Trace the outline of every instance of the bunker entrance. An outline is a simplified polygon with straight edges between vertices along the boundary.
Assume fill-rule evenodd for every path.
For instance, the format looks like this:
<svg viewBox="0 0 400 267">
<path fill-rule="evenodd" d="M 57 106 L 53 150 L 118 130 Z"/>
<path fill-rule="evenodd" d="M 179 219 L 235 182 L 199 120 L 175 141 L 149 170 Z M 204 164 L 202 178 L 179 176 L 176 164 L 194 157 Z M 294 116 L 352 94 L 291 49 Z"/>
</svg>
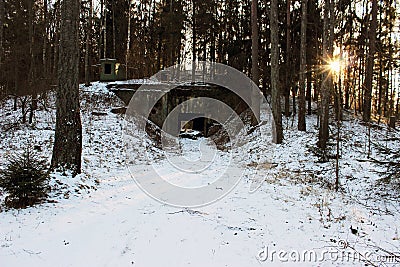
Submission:
<svg viewBox="0 0 400 267">
<path fill-rule="evenodd" d="M 178 119 L 178 125 L 179 129 L 180 137 L 187 138 L 195 139 L 201 136 L 206 136 L 207 134 L 207 120 L 204 116 L 204 114 L 192 113 L 180 113 Z"/>
</svg>

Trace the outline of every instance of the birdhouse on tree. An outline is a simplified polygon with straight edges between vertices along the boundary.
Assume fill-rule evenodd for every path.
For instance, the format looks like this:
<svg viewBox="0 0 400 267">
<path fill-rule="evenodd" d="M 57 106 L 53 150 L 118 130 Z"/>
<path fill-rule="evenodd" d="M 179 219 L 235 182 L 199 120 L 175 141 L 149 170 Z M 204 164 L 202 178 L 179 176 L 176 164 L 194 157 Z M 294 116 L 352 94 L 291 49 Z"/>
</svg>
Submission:
<svg viewBox="0 0 400 267">
<path fill-rule="evenodd" d="M 126 75 L 125 68 L 122 64 L 118 63 L 116 59 L 111 59 L 105 58 L 107 59 L 100 59 L 101 66 L 100 77 L 100 81 L 109 81 L 124 80 L 126 79 Z"/>
</svg>

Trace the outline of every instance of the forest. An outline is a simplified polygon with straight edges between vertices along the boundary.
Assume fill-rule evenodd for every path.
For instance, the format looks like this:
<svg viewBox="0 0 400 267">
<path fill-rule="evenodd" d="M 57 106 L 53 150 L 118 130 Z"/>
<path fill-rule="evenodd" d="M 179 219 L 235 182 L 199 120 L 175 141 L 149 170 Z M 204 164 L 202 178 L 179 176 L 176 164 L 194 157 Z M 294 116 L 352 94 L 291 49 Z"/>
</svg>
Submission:
<svg viewBox="0 0 400 267">
<path fill-rule="evenodd" d="M 255 266 L 284 261 L 273 256 L 268 249 L 309 252 L 324 255 L 326 249 L 353 253 L 350 261 L 341 254 L 341 265 L 386 266 L 388 256 L 394 265 L 400 262 L 399 224 L 400 213 L 400 3 L 396 0 L 62 0 L 0 0 L 0 205 L 0 263 L 3 258 L 7 266 L 26 266 L 35 255 L 34 266 L 53 266 L 65 255 L 65 265 L 82 266 L 128 265 L 152 266 L 228 266 Z M 259 100 L 248 90 L 260 114 L 246 121 L 247 111 L 237 115 L 245 125 L 245 131 L 228 138 L 220 125 L 210 125 L 210 135 L 202 133 L 179 135 L 172 150 L 160 148 L 164 128 L 147 117 L 143 133 L 132 131 L 130 105 L 114 89 L 137 90 L 141 84 L 156 88 L 154 77 L 174 66 L 196 66 L 217 63 L 236 70 L 260 90 Z M 201 198 L 201 205 L 174 204 L 160 196 L 168 190 L 154 180 L 158 176 L 169 183 L 183 187 L 214 186 L 206 193 L 217 196 L 212 202 Z M 101 81 L 106 61 L 115 63 L 123 77 L 108 81 Z M 237 168 L 227 176 L 238 181 L 235 189 L 215 183 L 232 164 Z M 158 185 L 156 198 L 138 180 Z M 338 264 L 337 258 L 324 259 L 320 262 L 324 267 Z M 195 84 L 193 71 L 193 82 L 184 89 L 197 90 L 205 84 Z M 205 159 L 213 158 L 208 168 L 199 168 Z M 296 260 L 302 266 L 309 266 L 311 259 Z M 164 257 L 152 257 L 155 247 Z M 181 89 L 174 98 L 183 100 L 179 93 L 191 94 Z M 197 194 L 175 193 L 182 198 Z M 35 247 L 36 238 L 45 242 Z M 272 137 L 261 133 L 273 131 Z M 240 100 L 230 106 L 241 106 Z M 56 231 L 47 232 L 45 225 Z M 232 146 L 238 139 L 242 145 Z M 95 251 L 105 252 L 100 257 Z"/>
<path fill-rule="evenodd" d="M 313 101 L 318 103 L 322 121 L 327 121 L 327 112 L 324 108 L 333 101 L 336 116 L 341 116 L 342 110 L 351 110 L 356 114 L 361 114 L 365 123 L 372 119 L 394 123 L 399 116 L 399 35 L 398 4 L 395 0 L 379 1 L 349 1 L 345 0 L 319 1 L 220 1 L 105 1 L 83 1 L 78 2 L 79 18 L 78 41 L 79 51 L 79 81 L 88 85 L 99 76 L 99 63 L 101 58 L 115 58 L 126 67 L 126 79 L 149 77 L 163 69 L 187 61 L 199 60 L 226 64 L 239 70 L 251 77 L 267 96 L 276 91 L 279 98 L 283 98 L 281 110 L 287 118 L 298 110 L 299 120 L 299 130 L 306 130 L 305 113 L 311 114 Z M 0 6 L 0 54 L 2 95 L 24 96 L 22 103 L 23 114 L 34 111 L 38 97 L 45 97 L 45 92 L 54 89 L 57 83 L 57 71 L 59 67 L 60 28 L 63 15 L 61 1 L 12 1 L 2 0 Z M 269 12 L 276 8 L 275 18 Z M 31 123 L 32 114 L 28 117 Z"/>
</svg>

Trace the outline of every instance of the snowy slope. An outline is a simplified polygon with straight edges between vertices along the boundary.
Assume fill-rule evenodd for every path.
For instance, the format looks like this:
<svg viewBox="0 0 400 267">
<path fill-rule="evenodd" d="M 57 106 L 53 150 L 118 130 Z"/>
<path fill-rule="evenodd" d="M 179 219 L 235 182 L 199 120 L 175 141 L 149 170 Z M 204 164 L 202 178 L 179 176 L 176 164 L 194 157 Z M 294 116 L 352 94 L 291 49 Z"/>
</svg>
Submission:
<svg viewBox="0 0 400 267">
<path fill-rule="evenodd" d="M 312 149 L 315 145 L 317 132 L 315 116 L 308 116 L 309 130 L 305 133 L 297 132 L 291 118 L 285 122 L 285 142 L 277 147 L 273 160 L 275 167 L 258 170 L 267 179 L 256 192 L 249 193 L 251 180 L 246 177 L 223 199 L 205 207 L 193 209 L 174 208 L 153 200 L 138 188 L 124 164 L 125 157 L 122 145 L 123 116 L 109 113 L 110 107 L 122 104 L 105 89 L 105 83 L 96 83 L 91 87 L 82 89 L 82 118 L 84 129 L 83 174 L 74 178 L 57 174 L 53 175 L 52 184 L 60 189 L 51 195 L 55 203 L 48 203 L 23 210 L 0 211 L 0 266 L 269 266 L 360 266 L 366 264 L 381 266 L 391 266 L 381 257 L 389 252 L 399 253 L 400 206 L 397 195 L 388 188 L 389 196 L 384 198 L 377 194 L 383 190 L 374 183 L 379 179 L 378 171 L 385 172 L 382 168 L 367 160 L 366 127 L 353 119 L 344 122 L 342 127 L 343 137 L 342 156 L 340 160 L 341 190 L 336 192 L 330 188 L 335 178 L 334 161 L 320 164 Z M 4 166 L 7 154 L 20 149 L 25 141 L 41 145 L 43 157 L 50 158 L 55 117 L 54 109 L 36 113 L 36 127 L 22 126 L 1 132 L 0 149 L 0 166 Z M 235 152 L 238 157 L 248 153 L 241 166 L 248 173 L 255 172 L 251 164 L 257 160 L 268 163 L 270 159 L 262 153 L 266 149 L 264 140 L 254 139 Z M 400 146 L 398 141 L 379 141 L 400 138 L 399 132 L 389 132 L 385 129 L 372 128 L 370 133 L 375 142 L 384 142 L 392 148 Z M 182 140 L 185 156 L 196 160 L 200 140 Z M 1 114 L 3 125 L 16 119 L 18 114 L 11 111 L 11 101 L 3 104 Z M 185 181 L 184 177 L 176 177 L 170 167 L 162 160 L 157 163 L 170 180 L 177 183 Z M 136 175 L 147 176 L 142 171 L 145 166 L 138 162 Z M 312 261 L 301 259 L 300 254 L 310 257 Z M 381 158 L 372 148 L 372 157 Z M 106 114 L 93 116 L 93 111 Z"/>
</svg>

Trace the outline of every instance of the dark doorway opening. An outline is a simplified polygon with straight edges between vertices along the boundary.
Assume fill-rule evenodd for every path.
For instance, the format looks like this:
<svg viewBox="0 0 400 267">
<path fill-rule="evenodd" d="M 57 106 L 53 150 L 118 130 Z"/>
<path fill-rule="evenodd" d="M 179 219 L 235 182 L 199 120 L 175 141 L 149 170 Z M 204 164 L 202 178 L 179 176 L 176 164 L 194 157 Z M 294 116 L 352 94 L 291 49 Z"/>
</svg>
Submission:
<svg viewBox="0 0 400 267">
<path fill-rule="evenodd" d="M 179 113 L 178 124 L 179 132 L 181 137 L 190 137 L 190 138 L 202 136 L 206 136 L 206 119 L 203 114 L 189 113 L 181 113 L 180 115 Z"/>
<path fill-rule="evenodd" d="M 196 118 L 191 121 L 193 121 L 193 125 L 192 129 L 203 133 L 204 136 L 205 134 L 205 118 L 203 117 L 199 117 L 201 118 Z"/>
<path fill-rule="evenodd" d="M 111 64 L 108 64 L 108 63 L 104 65 L 105 71 L 104 69 L 104 74 L 108 74 L 108 75 L 112 73 L 112 68 Z"/>
</svg>

